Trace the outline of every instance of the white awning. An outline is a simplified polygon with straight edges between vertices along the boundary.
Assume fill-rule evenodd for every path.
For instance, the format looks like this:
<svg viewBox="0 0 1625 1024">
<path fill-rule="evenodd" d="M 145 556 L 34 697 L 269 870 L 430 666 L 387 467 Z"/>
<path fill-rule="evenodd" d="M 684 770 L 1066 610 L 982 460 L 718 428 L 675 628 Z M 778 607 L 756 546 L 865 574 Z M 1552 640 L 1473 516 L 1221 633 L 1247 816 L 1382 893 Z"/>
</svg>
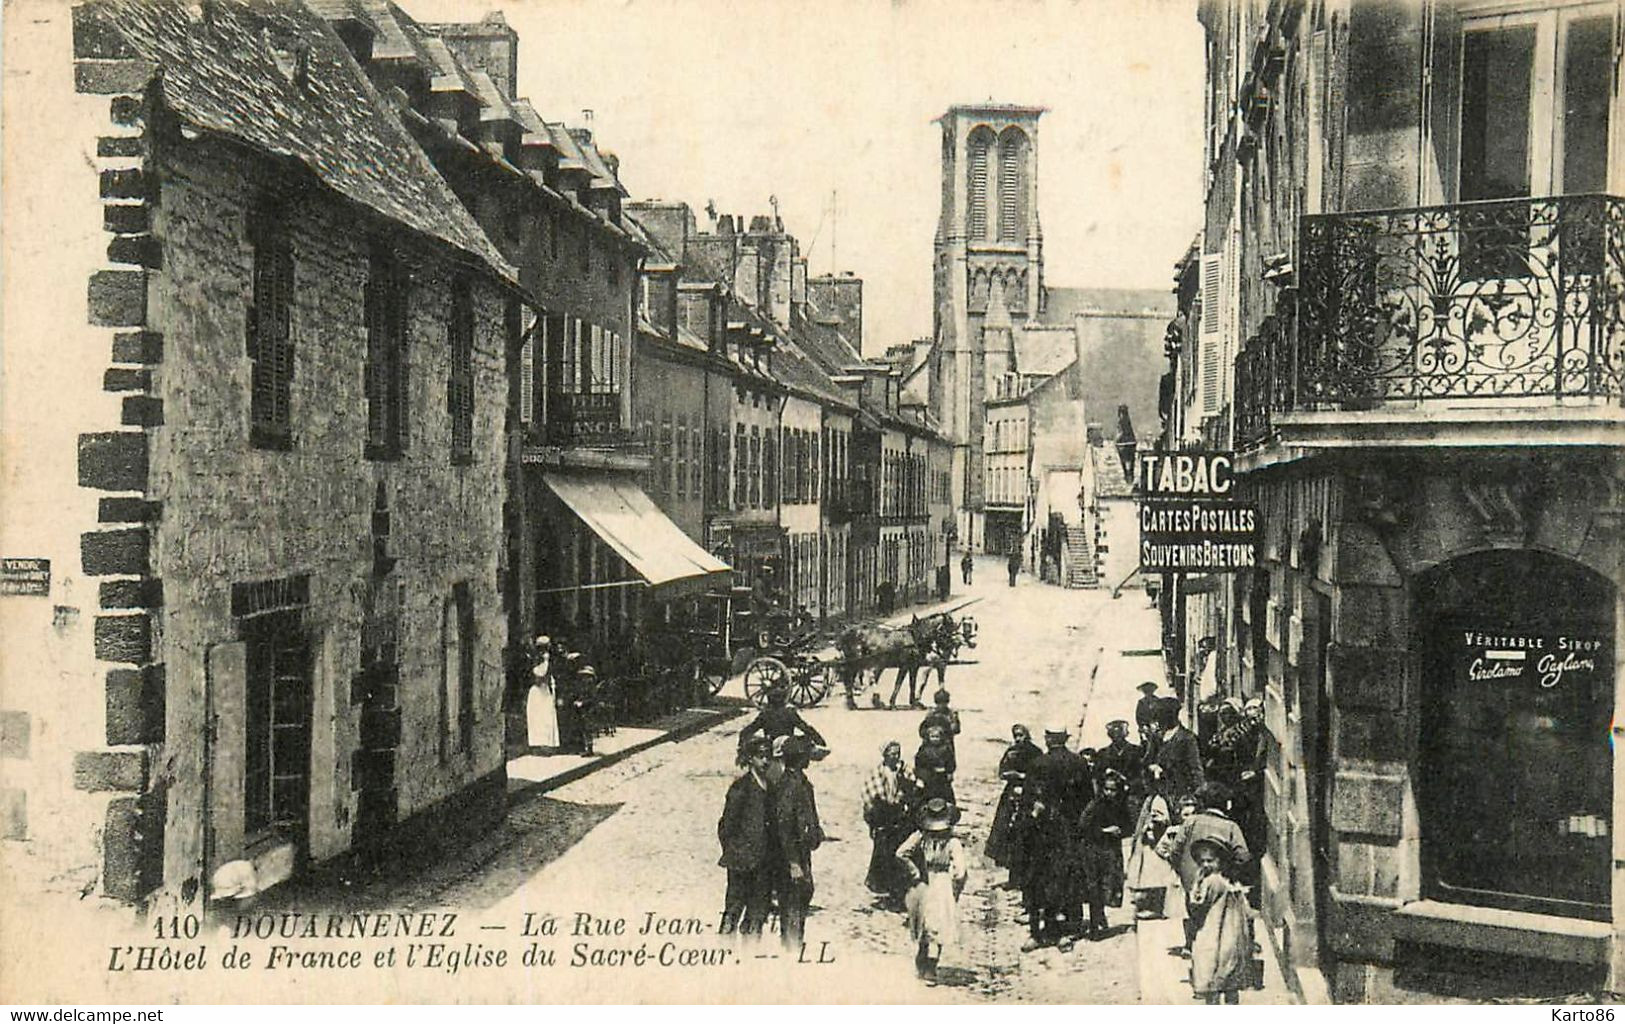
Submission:
<svg viewBox="0 0 1625 1024">
<path fill-rule="evenodd" d="M 552 472 L 543 474 L 543 479 L 555 494 L 652 587 L 729 573 L 731 567 L 704 550 L 671 521 L 630 477 L 601 474 L 571 474 Z"/>
</svg>

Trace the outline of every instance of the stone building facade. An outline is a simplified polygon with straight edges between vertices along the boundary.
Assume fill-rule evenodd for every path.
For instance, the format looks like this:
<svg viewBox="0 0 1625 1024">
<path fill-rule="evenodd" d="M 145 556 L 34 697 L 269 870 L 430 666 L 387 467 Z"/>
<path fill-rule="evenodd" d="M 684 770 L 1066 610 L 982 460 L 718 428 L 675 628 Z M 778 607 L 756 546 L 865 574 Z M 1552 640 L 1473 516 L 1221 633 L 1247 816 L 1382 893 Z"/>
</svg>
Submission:
<svg viewBox="0 0 1625 1024">
<path fill-rule="evenodd" d="M 1265 917 L 1299 985 L 1344 1001 L 1400 1001 L 1443 994 L 1540 996 L 1619 987 L 1625 956 L 1625 876 L 1617 827 L 1625 763 L 1617 758 L 1622 494 L 1621 168 L 1617 4 L 1397 5 L 1357 0 L 1340 3 L 1207 3 L 1200 14 L 1209 34 L 1210 164 L 1207 231 L 1183 274 L 1186 311 L 1175 322 L 1165 444 L 1236 448 L 1242 490 L 1261 510 L 1260 566 L 1181 601 L 1187 652 L 1211 636 L 1219 690 L 1265 699 L 1268 751 L 1262 800 L 1269 822 L 1262 874 Z"/>
<path fill-rule="evenodd" d="M 33 22 L 42 108 L 83 114 L 67 121 L 18 123 L 18 143 L 63 167 L 18 180 L 7 226 L 74 240 L 65 250 L 79 270 L 35 274 L 27 296 L 7 292 L 7 313 L 50 318 L 54 329 L 13 339 L 7 378 L 7 435 L 33 438 L 12 469 L 36 485 L 6 511 L 7 551 L 39 551 L 52 566 L 38 597 L 1 597 L 7 637 L 7 702 L 7 747 L 27 752 L 27 771 L 6 770 L 8 869 L 36 873 L 24 892 L 57 885 L 159 908 L 251 893 L 346 854 L 372 854 L 392 838 L 475 831 L 500 817 L 505 797 L 500 708 L 505 622 L 498 583 L 504 462 L 505 356 L 521 294 L 513 272 L 359 75 L 339 37 L 303 6 L 217 3 L 205 8 L 88 2 Z M 76 352 L 102 352 L 105 369 L 55 357 L 69 335 Z"/>
</svg>

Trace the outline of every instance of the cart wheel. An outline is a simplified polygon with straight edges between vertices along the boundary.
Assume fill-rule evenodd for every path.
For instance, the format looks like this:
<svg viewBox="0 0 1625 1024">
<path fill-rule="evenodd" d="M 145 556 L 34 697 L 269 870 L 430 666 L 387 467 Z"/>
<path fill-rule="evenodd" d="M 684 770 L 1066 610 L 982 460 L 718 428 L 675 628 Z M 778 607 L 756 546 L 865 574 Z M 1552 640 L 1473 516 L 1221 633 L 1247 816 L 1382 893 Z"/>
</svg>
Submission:
<svg viewBox="0 0 1625 1024">
<path fill-rule="evenodd" d="M 729 678 L 728 665 L 724 662 L 702 659 L 695 663 L 695 677 L 697 684 L 713 698 L 720 693 Z"/>
<path fill-rule="evenodd" d="M 831 686 L 830 668 L 821 664 L 814 664 L 798 674 L 790 686 L 790 702 L 797 707 L 812 707 L 821 702 L 827 695 Z"/>
<path fill-rule="evenodd" d="M 776 658 L 763 656 L 753 660 L 745 670 L 743 677 L 744 692 L 747 699 L 758 706 L 766 706 L 768 693 L 771 688 L 786 685 L 789 679 L 789 672 L 784 663 Z"/>
</svg>

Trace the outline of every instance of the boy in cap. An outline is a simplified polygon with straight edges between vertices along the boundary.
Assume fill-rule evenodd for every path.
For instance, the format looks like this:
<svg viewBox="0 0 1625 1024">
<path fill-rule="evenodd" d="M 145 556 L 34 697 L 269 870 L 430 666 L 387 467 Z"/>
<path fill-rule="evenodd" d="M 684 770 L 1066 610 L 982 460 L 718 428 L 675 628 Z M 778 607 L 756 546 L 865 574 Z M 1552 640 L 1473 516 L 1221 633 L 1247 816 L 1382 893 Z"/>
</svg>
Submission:
<svg viewBox="0 0 1625 1024">
<path fill-rule="evenodd" d="M 767 774 L 771 744 L 764 737 L 747 741 L 742 750 L 745 770 L 730 786 L 718 825 L 718 838 L 723 852 L 718 862 L 727 871 L 727 885 L 719 933 L 727 934 L 739 932 L 749 935 L 759 933 L 770 907 L 772 888 L 770 875 L 774 842 L 771 833 L 771 797 Z"/>
<path fill-rule="evenodd" d="M 782 862 L 777 878 L 782 942 L 788 948 L 799 948 L 803 937 L 807 912 L 814 889 L 811 856 L 824 838 L 816 806 L 814 790 L 804 771 L 810 762 L 811 744 L 801 736 L 789 736 L 782 741 L 783 775 L 774 791 L 772 818 Z"/>
</svg>

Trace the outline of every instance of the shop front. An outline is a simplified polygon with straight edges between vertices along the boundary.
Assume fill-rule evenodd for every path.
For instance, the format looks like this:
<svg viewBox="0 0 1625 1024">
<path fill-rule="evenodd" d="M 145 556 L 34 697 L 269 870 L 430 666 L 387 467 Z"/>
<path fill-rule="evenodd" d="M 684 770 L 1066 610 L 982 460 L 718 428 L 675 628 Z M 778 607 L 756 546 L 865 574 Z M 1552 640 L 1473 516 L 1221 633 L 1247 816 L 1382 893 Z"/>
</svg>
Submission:
<svg viewBox="0 0 1625 1024">
<path fill-rule="evenodd" d="M 594 666 L 594 699 L 607 723 L 642 720 L 685 705 L 702 696 L 690 686 L 695 672 L 681 674 L 690 637 L 707 617 L 712 592 L 728 593 L 730 566 L 695 543 L 664 514 L 638 485 L 636 472 L 551 469 L 530 474 L 527 484 L 536 515 L 533 519 L 535 621 L 528 636 L 548 635 L 557 651 L 580 654 L 571 667 Z M 510 707 L 523 702 L 514 694 Z"/>
</svg>

